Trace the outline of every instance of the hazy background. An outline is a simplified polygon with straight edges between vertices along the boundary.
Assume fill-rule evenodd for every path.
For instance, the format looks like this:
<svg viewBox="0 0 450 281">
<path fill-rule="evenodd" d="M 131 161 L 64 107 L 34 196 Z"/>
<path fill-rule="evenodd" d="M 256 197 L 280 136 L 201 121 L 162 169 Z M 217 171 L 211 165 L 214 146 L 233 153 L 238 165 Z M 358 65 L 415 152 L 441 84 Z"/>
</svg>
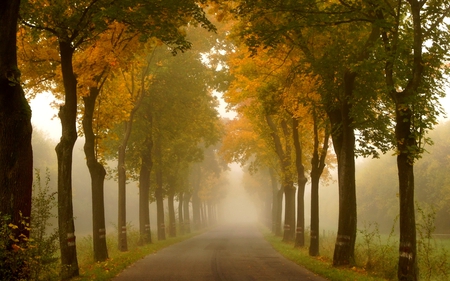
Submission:
<svg viewBox="0 0 450 281">
<path fill-rule="evenodd" d="M 387 231 L 391 228 L 398 213 L 397 193 L 398 187 L 395 160 L 391 152 L 378 159 L 357 159 L 358 224 L 361 228 L 365 223 L 376 221 L 380 224 L 380 229 Z M 33 113 L 32 122 L 34 127 L 33 142 L 35 168 L 40 169 L 42 175 L 47 167 L 51 173 L 51 187 L 56 191 L 57 169 L 56 154 L 54 149 L 59 140 L 60 134 L 60 121 L 56 116 L 58 111 L 50 106 L 52 98 L 50 94 L 44 93 L 37 96 L 31 103 Z M 436 140 L 433 148 L 429 148 L 430 154 L 425 154 L 416 166 L 416 198 L 421 201 L 429 202 L 444 210 L 438 216 L 437 223 L 447 223 L 446 227 L 438 227 L 437 231 L 449 231 L 448 221 L 443 218 L 450 216 L 450 208 L 446 211 L 441 205 L 446 204 L 450 206 L 450 192 L 441 194 L 434 190 L 450 190 L 450 179 L 432 183 L 433 179 L 438 172 L 428 169 L 426 174 L 422 165 L 427 165 L 439 156 L 450 159 L 450 124 L 442 117 L 441 124 L 432 134 Z M 224 222 L 256 222 L 258 214 L 254 203 L 259 201 L 258 195 L 248 193 L 244 187 L 244 171 L 236 164 L 231 164 L 227 175 L 228 179 L 227 196 L 223 201 L 219 209 L 219 218 Z M 91 234 L 92 228 L 90 176 L 85 161 L 83 149 L 84 139 L 79 138 L 74 149 L 73 178 L 73 198 L 76 232 L 79 237 Z M 337 231 L 338 205 L 338 191 L 336 179 L 336 171 L 332 171 L 332 180 L 326 183 L 321 183 L 320 192 L 320 230 Z M 118 191 L 116 182 L 112 180 L 105 180 L 105 208 L 107 228 L 108 232 L 116 231 Z M 136 228 L 138 227 L 138 186 L 136 182 L 130 182 L 127 186 L 127 221 Z M 305 195 L 305 215 L 306 225 L 309 225 L 310 215 L 310 187 L 307 183 Z M 235 114 L 231 112 L 226 112 L 223 100 L 218 110 L 223 117 L 234 118 Z M 153 202 L 150 209 L 152 229 L 156 221 L 156 208 Z M 442 100 L 445 107 L 448 103 L 448 97 Z M 429 198 L 432 191 L 437 199 Z M 444 169 L 443 164 L 433 164 Z M 429 185 L 433 185 L 433 191 L 429 190 Z"/>
</svg>

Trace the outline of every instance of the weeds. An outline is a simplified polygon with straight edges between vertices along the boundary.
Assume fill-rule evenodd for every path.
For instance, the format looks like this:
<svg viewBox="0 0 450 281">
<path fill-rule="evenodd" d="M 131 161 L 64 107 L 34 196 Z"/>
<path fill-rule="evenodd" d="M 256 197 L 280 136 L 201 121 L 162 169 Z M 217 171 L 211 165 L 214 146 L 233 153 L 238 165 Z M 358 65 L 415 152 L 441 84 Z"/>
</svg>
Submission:
<svg viewBox="0 0 450 281">
<path fill-rule="evenodd" d="M 416 203 L 417 214 L 418 212 L 417 231 L 418 237 L 417 241 L 418 255 L 418 259 L 420 276 L 422 280 L 448 280 L 450 272 L 449 257 L 449 251 L 441 244 L 439 244 L 433 236 L 435 229 L 435 220 L 436 212 L 433 206 L 427 206 L 423 207 Z"/>
<path fill-rule="evenodd" d="M 51 230 L 48 228 L 52 227 L 51 219 L 56 218 L 55 209 L 57 205 L 56 198 L 56 192 L 51 192 L 49 186 L 50 180 L 49 171 L 47 168 L 44 183 L 42 183 L 39 169 L 35 171 L 35 178 L 33 186 L 33 191 L 31 217 L 31 225 L 30 236 L 35 247 L 32 253 L 34 257 L 31 264 L 31 280 L 54 280 L 58 273 L 55 269 L 58 268 L 58 259 L 57 255 L 58 247 L 58 241 L 59 237 L 57 228 Z"/>
<path fill-rule="evenodd" d="M 357 243 L 357 250 L 355 254 L 358 260 L 363 262 L 362 267 L 373 275 L 391 280 L 396 278 L 397 272 L 398 242 L 395 236 L 395 227 L 397 220 L 396 218 L 390 232 L 387 236 L 380 234 L 378 224 L 376 223 L 364 223 L 364 228 L 358 231 L 361 236 L 360 241 L 362 242 Z"/>
</svg>

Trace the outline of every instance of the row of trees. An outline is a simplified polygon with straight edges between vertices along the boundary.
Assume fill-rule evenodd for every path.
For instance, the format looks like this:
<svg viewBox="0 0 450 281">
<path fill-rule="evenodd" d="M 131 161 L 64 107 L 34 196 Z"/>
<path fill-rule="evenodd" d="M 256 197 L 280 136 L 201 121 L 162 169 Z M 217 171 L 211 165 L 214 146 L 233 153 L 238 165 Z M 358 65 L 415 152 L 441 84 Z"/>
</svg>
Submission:
<svg viewBox="0 0 450 281">
<path fill-rule="evenodd" d="M 425 135 L 432 128 L 441 109 L 437 99 L 442 96 L 447 69 L 449 31 L 446 22 L 450 8 L 446 1 L 342 1 L 322 3 L 314 1 L 227 1 L 216 9 L 225 19 L 233 14 L 235 46 L 229 65 L 233 80 L 225 98 L 241 116 L 230 127 L 240 128 L 238 135 L 247 145 L 226 140 L 230 147 L 223 149 L 228 159 L 242 162 L 251 161 L 253 167 L 267 167 L 276 170 L 285 198 L 285 221 L 283 239 L 294 240 L 294 203 L 295 185 L 298 189 L 298 212 L 296 245 L 302 245 L 304 228 L 303 209 L 303 194 L 306 181 L 305 170 L 309 170 L 313 186 L 312 191 L 311 249 L 317 248 L 314 244 L 318 235 L 316 215 L 317 180 L 324 168 L 328 137 L 331 136 L 337 163 L 339 194 L 339 217 L 333 264 L 337 266 L 351 264 L 354 258 L 357 221 L 355 167 L 355 156 L 375 156 L 392 148 L 396 150 L 399 192 L 400 230 L 398 280 L 417 280 L 417 261 L 414 198 L 414 163 L 422 154 L 424 145 L 428 140 Z M 273 206 L 277 206 L 276 198 L 274 189 Z M 276 229 L 280 219 L 274 217 Z M 280 212 L 274 211 L 274 216 L 279 216 Z M 311 254 L 318 254 L 312 249 Z"/>
<path fill-rule="evenodd" d="M 220 140 L 222 126 L 215 108 L 217 102 L 211 93 L 215 86 L 214 68 L 207 67 L 201 60 L 201 53 L 209 51 L 215 42 L 208 32 L 214 30 L 214 26 L 207 18 L 203 8 L 206 1 L 184 1 L 180 2 L 87 0 L 54 2 L 44 0 L 40 1 L 21 1 L 6 1 L 0 6 L 5 41 L 1 45 L 2 98 L 1 157 L 1 213 L 11 216 L 14 225 L 30 217 L 32 171 L 30 110 L 22 89 L 22 82 L 32 96 L 44 91 L 51 91 L 57 98 L 62 129 L 61 139 L 56 148 L 58 163 L 58 222 L 61 257 L 61 278 L 65 280 L 79 274 L 78 269 L 72 199 L 72 157 L 74 145 L 79 135 L 85 135 L 84 153 L 91 177 L 92 189 L 94 260 L 100 261 L 108 258 L 105 236 L 104 192 L 105 166 L 107 159 L 117 159 L 117 175 L 119 186 L 118 248 L 127 251 L 125 191 L 127 179 L 134 177 L 139 179 L 140 201 L 140 230 L 142 243 L 151 243 L 148 200 L 156 200 L 158 208 L 158 239 L 165 239 L 164 211 L 163 200 L 167 195 L 169 207 L 169 235 L 175 235 L 174 196 L 178 196 L 180 217 L 189 223 L 189 202 L 192 198 L 194 224 L 200 225 L 209 213 L 211 219 L 220 195 L 219 174 L 226 167 L 219 163 L 214 149 L 208 148 Z M 194 42 L 197 50 L 186 52 Z M 16 235 L 29 236 L 26 229 Z M 20 81 L 18 65 L 23 74 Z M 20 10 L 20 27 L 17 31 Z M 155 188 L 150 195 L 151 185 Z"/>
</svg>

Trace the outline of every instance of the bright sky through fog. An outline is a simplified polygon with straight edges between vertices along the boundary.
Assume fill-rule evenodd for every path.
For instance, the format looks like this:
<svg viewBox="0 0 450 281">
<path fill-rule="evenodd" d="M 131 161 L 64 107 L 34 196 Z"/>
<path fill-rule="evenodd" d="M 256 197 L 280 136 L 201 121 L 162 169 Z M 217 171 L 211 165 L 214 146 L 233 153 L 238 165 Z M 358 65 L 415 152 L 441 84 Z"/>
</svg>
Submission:
<svg viewBox="0 0 450 281">
<path fill-rule="evenodd" d="M 49 93 L 45 92 L 37 95 L 34 99 L 30 101 L 30 105 L 32 109 L 32 121 L 33 127 L 37 129 L 46 133 L 48 137 L 54 140 L 58 140 L 61 136 L 61 126 L 60 121 L 58 116 L 58 109 L 51 107 L 51 103 L 54 97 Z M 226 108 L 226 104 L 221 97 L 220 93 L 215 92 L 214 95 L 218 98 L 220 103 L 217 109 L 222 117 L 232 119 L 236 116 L 236 112 L 227 112 Z"/>
<path fill-rule="evenodd" d="M 61 133 L 61 128 L 60 121 L 57 115 L 58 114 L 58 110 L 50 105 L 53 99 L 52 95 L 48 93 L 37 94 L 36 98 L 30 101 L 30 105 L 32 109 L 32 120 L 33 126 L 37 129 L 42 131 L 46 133 L 48 137 L 54 140 L 59 140 Z M 220 103 L 218 109 L 221 116 L 227 118 L 232 119 L 236 117 L 236 113 L 232 111 L 233 112 L 227 112 L 226 108 L 226 104 L 221 97 L 221 93 L 213 93 L 218 98 Z M 447 113 L 447 118 L 440 117 L 439 119 L 442 121 L 448 120 L 450 117 L 450 88 L 447 91 L 447 96 L 441 100 L 443 106 Z"/>
</svg>

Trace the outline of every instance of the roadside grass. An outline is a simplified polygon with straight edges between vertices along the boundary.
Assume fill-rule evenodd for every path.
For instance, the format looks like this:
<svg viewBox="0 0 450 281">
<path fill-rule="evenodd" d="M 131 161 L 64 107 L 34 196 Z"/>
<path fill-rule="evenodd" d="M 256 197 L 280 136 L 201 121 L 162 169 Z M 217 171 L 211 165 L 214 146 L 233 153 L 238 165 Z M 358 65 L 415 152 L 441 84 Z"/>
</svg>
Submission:
<svg viewBox="0 0 450 281">
<path fill-rule="evenodd" d="M 346 268 L 342 267 L 336 268 L 332 266 L 332 263 L 336 233 L 329 232 L 321 236 L 320 241 L 320 257 L 309 257 L 308 247 L 300 248 L 294 248 L 294 244 L 283 242 L 281 237 L 275 236 L 265 227 L 261 229 L 262 232 L 267 241 L 279 252 L 287 258 L 317 274 L 331 280 L 397 280 L 398 246 L 398 236 L 393 231 L 388 235 L 379 233 L 378 228 L 375 224 L 366 224 L 364 228 L 359 230 L 355 247 L 355 266 Z M 420 280 L 429 281 L 433 281 L 450 280 L 450 240 L 445 235 L 438 239 L 432 236 L 430 231 L 424 231 L 422 226 L 418 226 L 417 255 Z M 309 241 L 307 234 L 304 240 Z"/>
<path fill-rule="evenodd" d="M 264 228 L 262 232 L 265 238 L 274 248 L 276 250 L 288 259 L 302 266 L 316 274 L 333 281 L 347 281 L 351 280 L 366 281 L 382 281 L 389 280 L 379 277 L 370 275 L 364 268 L 358 267 L 347 268 L 341 267 L 337 268 L 332 266 L 332 259 L 330 256 L 330 251 L 327 249 L 330 245 L 329 241 L 334 240 L 328 235 L 320 242 L 324 244 L 321 248 L 321 254 L 323 251 L 323 255 L 316 257 L 310 257 L 307 248 L 294 248 L 294 244 L 283 242 L 281 237 L 273 235 L 268 229 Z"/>
<path fill-rule="evenodd" d="M 188 239 L 201 233 L 201 231 L 178 236 L 173 238 L 169 237 L 165 240 L 154 240 L 152 244 L 148 244 L 144 246 L 138 246 L 139 232 L 134 229 L 128 232 L 128 252 L 119 252 L 117 245 L 117 238 L 113 235 L 107 235 L 107 242 L 109 259 L 103 262 L 93 262 L 92 238 L 91 236 L 85 237 L 77 243 L 78 258 L 80 271 L 80 276 L 70 280 L 79 281 L 90 281 L 94 280 L 99 281 L 103 281 L 110 280 L 116 276 L 125 269 L 134 263 L 148 255 L 152 254 L 164 248 Z M 152 238 L 155 237 L 152 232 Z"/>
</svg>

